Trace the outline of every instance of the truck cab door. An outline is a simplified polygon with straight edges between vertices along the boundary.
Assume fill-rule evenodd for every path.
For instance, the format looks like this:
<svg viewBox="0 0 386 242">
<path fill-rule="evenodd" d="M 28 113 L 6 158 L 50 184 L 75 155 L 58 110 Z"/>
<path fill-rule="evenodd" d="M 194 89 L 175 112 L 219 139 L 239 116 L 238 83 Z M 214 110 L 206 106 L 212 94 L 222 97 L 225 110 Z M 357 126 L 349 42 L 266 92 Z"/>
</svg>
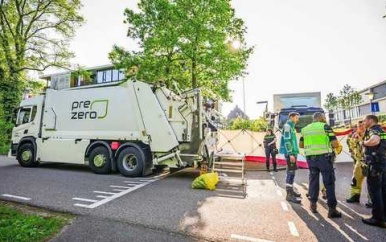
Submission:
<svg viewBox="0 0 386 242">
<path fill-rule="evenodd" d="M 13 143 L 19 143 L 20 140 L 24 137 L 30 136 L 37 137 L 39 130 L 39 126 L 35 121 L 36 116 L 37 112 L 37 106 L 23 106 L 18 109 L 16 118 L 15 122 L 15 126 L 13 129 L 12 137 Z"/>
</svg>

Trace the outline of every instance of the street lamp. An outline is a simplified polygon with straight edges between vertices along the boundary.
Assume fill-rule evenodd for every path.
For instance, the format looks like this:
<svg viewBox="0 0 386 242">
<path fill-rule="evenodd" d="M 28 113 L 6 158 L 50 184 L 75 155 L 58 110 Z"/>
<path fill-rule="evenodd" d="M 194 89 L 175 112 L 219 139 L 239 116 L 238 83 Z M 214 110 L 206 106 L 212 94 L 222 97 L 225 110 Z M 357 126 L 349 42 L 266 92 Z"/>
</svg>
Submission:
<svg viewBox="0 0 386 242">
<path fill-rule="evenodd" d="M 370 90 L 367 94 L 366 92 L 365 95 L 367 95 L 370 103 L 370 110 L 372 115 L 374 115 L 374 112 L 372 110 L 372 102 L 374 98 L 375 93 Z"/>
</svg>

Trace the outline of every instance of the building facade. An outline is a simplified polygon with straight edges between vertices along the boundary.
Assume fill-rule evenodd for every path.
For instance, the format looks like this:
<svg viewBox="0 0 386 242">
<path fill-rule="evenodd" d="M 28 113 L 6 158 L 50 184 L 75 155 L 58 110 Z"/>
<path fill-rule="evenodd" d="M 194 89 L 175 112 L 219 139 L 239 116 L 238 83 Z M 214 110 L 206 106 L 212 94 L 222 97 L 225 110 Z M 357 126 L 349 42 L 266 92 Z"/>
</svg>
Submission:
<svg viewBox="0 0 386 242">
<path fill-rule="evenodd" d="M 340 126 L 348 125 L 351 122 L 353 124 L 362 119 L 367 115 L 372 114 L 379 115 L 386 114 L 386 81 L 384 81 L 379 83 L 359 91 L 362 98 L 362 102 L 349 110 L 337 109 L 339 110 L 334 110 L 333 114 L 334 114 L 335 125 Z M 379 107 L 379 112 L 371 112 L 371 104 L 378 103 Z"/>
<path fill-rule="evenodd" d="M 80 75 L 72 75 L 75 73 L 69 71 L 57 74 L 52 74 L 39 77 L 47 81 L 47 86 L 56 89 L 60 89 L 80 86 L 94 84 L 98 84 L 121 81 L 125 79 L 125 75 L 123 70 L 118 70 L 112 65 L 105 65 L 101 66 L 86 68 L 84 70 L 90 73 L 90 77 L 86 79 Z"/>
</svg>

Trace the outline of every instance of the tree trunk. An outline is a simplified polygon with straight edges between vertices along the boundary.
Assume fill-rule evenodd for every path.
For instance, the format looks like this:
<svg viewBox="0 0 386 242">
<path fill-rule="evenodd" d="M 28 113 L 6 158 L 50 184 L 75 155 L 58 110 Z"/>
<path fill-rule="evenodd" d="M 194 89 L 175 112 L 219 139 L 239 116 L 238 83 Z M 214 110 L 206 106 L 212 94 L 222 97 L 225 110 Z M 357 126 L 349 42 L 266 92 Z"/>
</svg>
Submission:
<svg viewBox="0 0 386 242">
<path fill-rule="evenodd" d="M 192 76 L 192 88 L 196 88 L 198 85 L 197 86 L 196 67 L 196 60 L 193 59 L 192 62 L 192 71 L 191 76 L 192 74 L 191 78 Z"/>
</svg>

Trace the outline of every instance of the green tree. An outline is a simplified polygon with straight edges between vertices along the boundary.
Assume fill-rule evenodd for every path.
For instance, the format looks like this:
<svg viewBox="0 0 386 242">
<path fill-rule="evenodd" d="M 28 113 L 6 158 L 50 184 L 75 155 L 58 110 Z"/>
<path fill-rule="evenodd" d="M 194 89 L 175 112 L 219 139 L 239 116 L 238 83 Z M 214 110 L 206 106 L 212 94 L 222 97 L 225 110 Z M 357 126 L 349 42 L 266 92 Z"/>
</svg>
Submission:
<svg viewBox="0 0 386 242">
<path fill-rule="evenodd" d="M 117 68 L 126 69 L 128 78 L 138 79 L 150 82 L 163 81 L 169 88 L 174 89 L 178 88 L 183 90 L 193 88 L 201 87 L 205 95 L 214 98 L 230 99 L 230 95 L 228 87 L 228 82 L 244 75 L 244 71 L 246 67 L 248 58 L 252 52 L 252 48 L 246 45 L 244 37 L 246 30 L 243 20 L 235 16 L 235 11 L 230 5 L 231 0 L 141 0 L 138 5 L 139 13 L 129 9 L 125 10 L 126 22 L 129 26 L 128 31 L 128 37 L 138 41 L 141 51 L 128 51 L 121 47 L 115 46 L 109 56 Z M 231 44 L 233 40 L 240 45 L 235 49 Z"/>
<path fill-rule="evenodd" d="M 251 121 L 249 120 L 244 119 L 240 117 L 236 117 L 238 118 L 231 120 L 231 124 L 230 129 L 233 130 L 243 129 L 246 130 L 250 129 L 251 123 Z"/>
<path fill-rule="evenodd" d="M 65 67 L 69 65 L 68 61 L 74 54 L 68 50 L 69 41 L 74 35 L 76 27 L 80 26 L 84 22 L 83 18 L 79 13 L 81 6 L 80 0 L 0 0 L 0 94 L 2 98 L 3 118 L 8 120 L 12 114 L 12 110 L 18 105 L 26 88 L 26 70 L 43 71 L 51 67 Z M 10 129 L 5 130 L 9 138 Z"/>
<path fill-rule="evenodd" d="M 78 80 L 79 76 L 80 77 L 82 78 L 83 85 L 87 85 L 92 84 L 93 81 L 91 77 L 92 73 L 92 72 L 87 70 L 82 67 L 78 66 L 76 70 L 71 71 L 71 78 L 76 79 L 74 80 Z"/>
<path fill-rule="evenodd" d="M 342 109 L 344 110 L 344 114 L 345 118 L 348 118 L 351 125 L 351 112 L 352 108 L 358 105 L 362 102 L 362 98 L 360 94 L 352 87 L 347 84 L 340 90 L 340 94 L 338 98 L 338 106 Z"/>
<path fill-rule="evenodd" d="M 44 81 L 32 79 L 28 79 L 26 83 L 25 91 L 28 93 L 33 95 L 34 96 L 40 95 L 44 90 L 45 86 L 46 88 L 46 83 Z"/>
<path fill-rule="evenodd" d="M 264 132 L 266 131 L 268 127 L 268 123 L 266 119 L 263 117 L 261 117 L 257 119 L 252 121 L 251 123 L 250 130 L 257 132 Z"/>
<path fill-rule="evenodd" d="M 254 131 L 257 132 L 265 132 L 268 126 L 268 122 L 262 117 L 259 118 L 255 120 L 247 120 L 240 117 L 237 118 L 232 120 L 231 120 L 229 125 L 231 130 L 237 130 L 241 129 Z"/>
<path fill-rule="evenodd" d="M 337 97 L 332 93 L 328 93 L 326 97 L 324 107 L 330 112 L 338 107 L 338 97 Z"/>
<path fill-rule="evenodd" d="M 4 94 L 4 112 L 7 117 L 20 100 L 25 87 L 26 77 L 26 71 L 30 70 L 43 71 L 50 67 L 63 67 L 68 66 L 68 59 L 74 56 L 68 49 L 69 40 L 74 36 L 75 30 L 83 21 L 83 17 L 79 13 L 81 6 L 80 0 L 51 0 L 47 1 L 37 0 L 0 0 L 0 53 L 4 60 L 3 67 L 7 77 L 2 79 L 0 85 L 0 89 Z"/>
</svg>

